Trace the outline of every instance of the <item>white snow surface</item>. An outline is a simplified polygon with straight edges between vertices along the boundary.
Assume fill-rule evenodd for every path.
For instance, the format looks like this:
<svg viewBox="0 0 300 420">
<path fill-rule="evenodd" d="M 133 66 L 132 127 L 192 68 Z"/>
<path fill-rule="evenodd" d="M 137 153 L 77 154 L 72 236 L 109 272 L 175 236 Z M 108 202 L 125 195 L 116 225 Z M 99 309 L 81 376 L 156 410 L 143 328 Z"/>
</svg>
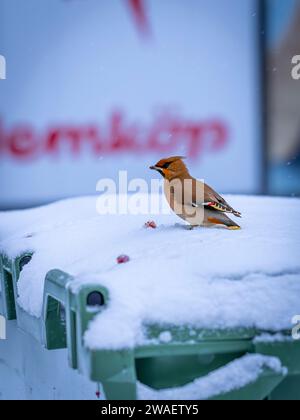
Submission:
<svg viewBox="0 0 300 420">
<path fill-rule="evenodd" d="M 251 384 L 257 380 L 265 368 L 269 369 L 277 374 L 287 375 L 287 370 L 281 364 L 280 359 L 258 355 L 247 355 L 239 359 L 234 361 L 226 366 L 215 371 L 202 378 L 197 379 L 190 383 L 181 387 L 158 390 L 154 390 L 143 384 L 138 383 L 138 399 L 143 400 L 206 400 L 226 393 L 231 392 Z"/>
<path fill-rule="evenodd" d="M 300 200 L 262 197 L 226 196 L 231 205 L 242 212 L 241 231 L 230 231 L 223 229 L 199 228 L 192 231 L 186 230 L 183 222 L 175 214 L 111 215 L 98 215 L 96 211 L 97 196 L 67 200 L 33 210 L 0 213 L 0 250 L 13 258 L 26 251 L 35 252 L 32 260 L 22 271 L 18 285 L 19 303 L 27 312 L 36 317 L 41 315 L 45 274 L 55 267 L 76 276 L 76 283 L 93 282 L 101 284 L 109 289 L 110 297 L 108 308 L 95 318 L 86 334 L 86 344 L 91 348 L 127 348 L 144 343 L 143 325 L 150 323 L 185 325 L 201 328 L 218 328 L 255 327 L 264 331 L 279 332 L 292 327 L 291 319 L 300 312 Z M 127 264 L 118 265 L 115 258 L 124 253 L 131 259 Z M 152 219 L 157 223 L 158 229 L 144 229 L 144 223 Z"/>
</svg>

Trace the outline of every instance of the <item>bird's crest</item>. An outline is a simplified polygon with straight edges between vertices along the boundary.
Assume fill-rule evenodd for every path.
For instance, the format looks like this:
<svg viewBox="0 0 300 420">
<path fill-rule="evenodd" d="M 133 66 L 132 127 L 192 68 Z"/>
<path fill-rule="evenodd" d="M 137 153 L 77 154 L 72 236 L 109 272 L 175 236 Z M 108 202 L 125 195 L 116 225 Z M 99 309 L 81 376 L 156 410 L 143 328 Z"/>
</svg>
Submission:
<svg viewBox="0 0 300 420">
<path fill-rule="evenodd" d="M 189 173 L 187 168 L 184 162 L 183 161 L 184 157 L 180 156 L 174 156 L 169 158 L 161 159 L 154 167 L 153 165 L 150 169 L 156 170 L 156 171 L 160 172 L 162 176 L 168 180 L 172 180 L 176 178 L 189 176 Z"/>
<path fill-rule="evenodd" d="M 174 157 L 165 158 L 160 160 L 156 165 L 158 167 L 164 168 L 167 165 L 169 165 L 178 161 L 181 161 L 187 158 L 183 156 L 172 156 Z"/>
</svg>

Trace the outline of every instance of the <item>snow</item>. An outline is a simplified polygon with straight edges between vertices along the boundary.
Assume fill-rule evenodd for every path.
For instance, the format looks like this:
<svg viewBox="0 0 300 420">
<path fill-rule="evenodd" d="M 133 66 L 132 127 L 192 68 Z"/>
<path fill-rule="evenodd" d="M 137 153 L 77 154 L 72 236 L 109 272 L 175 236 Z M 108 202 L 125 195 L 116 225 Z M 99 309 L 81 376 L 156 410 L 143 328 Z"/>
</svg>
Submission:
<svg viewBox="0 0 300 420">
<path fill-rule="evenodd" d="M 86 345 L 91 348 L 126 348 L 145 343 L 143 325 L 157 323 L 161 325 L 186 325 L 197 328 L 219 328 L 252 327 L 276 333 L 292 327 L 291 319 L 300 312 L 300 262 L 299 258 L 300 240 L 300 200 L 263 197 L 226 196 L 231 204 L 243 213 L 242 231 L 198 228 L 192 231 L 186 230 L 184 223 L 173 214 L 99 215 L 96 211 L 97 197 L 71 199 L 33 210 L 0 213 L 0 250 L 13 259 L 25 251 L 35 252 L 32 260 L 23 270 L 18 283 L 19 305 L 36 318 L 41 315 L 45 274 L 55 267 L 76 276 L 76 284 L 93 281 L 108 288 L 110 296 L 108 308 L 95 318 L 85 336 Z M 124 254 L 130 256 L 130 262 L 121 265 L 117 265 L 117 257 Z M 158 229 L 147 229 L 143 226 L 149 220 L 155 220 Z M 173 339 L 168 334 L 164 334 L 161 341 Z M 160 200 L 155 195 L 152 200 Z"/>
<path fill-rule="evenodd" d="M 172 388 L 160 390 L 154 390 L 140 383 L 138 385 L 138 399 L 143 400 L 206 400 L 226 393 L 231 392 L 251 384 L 257 380 L 265 368 L 269 369 L 277 374 L 286 375 L 288 370 L 283 368 L 279 359 L 260 355 L 247 355 L 239 359 L 234 361 L 222 368 L 213 372 L 202 378 L 197 379 L 187 385 L 177 388 Z"/>
<path fill-rule="evenodd" d="M 253 340 L 254 344 L 258 344 L 262 343 L 271 344 L 280 343 L 293 342 L 293 339 L 291 335 L 289 336 L 281 334 L 283 333 L 271 334 L 265 333 L 258 336 Z"/>
<path fill-rule="evenodd" d="M 170 343 L 172 340 L 172 335 L 170 331 L 164 331 L 160 333 L 159 337 L 159 341 L 162 343 Z"/>
</svg>

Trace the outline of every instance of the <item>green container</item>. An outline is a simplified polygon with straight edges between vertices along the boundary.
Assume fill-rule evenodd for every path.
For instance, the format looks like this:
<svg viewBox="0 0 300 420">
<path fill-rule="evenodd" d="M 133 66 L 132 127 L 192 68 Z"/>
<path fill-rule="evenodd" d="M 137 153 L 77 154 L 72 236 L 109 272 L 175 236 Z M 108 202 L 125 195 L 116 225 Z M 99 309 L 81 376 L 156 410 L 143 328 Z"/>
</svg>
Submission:
<svg viewBox="0 0 300 420">
<path fill-rule="evenodd" d="M 300 341 L 294 341 L 290 338 L 281 342 L 275 342 L 271 343 L 267 342 L 257 343 L 255 346 L 257 352 L 262 354 L 274 356 L 279 358 L 283 364 L 283 365 L 287 367 L 290 375 L 270 394 L 270 400 L 300 400 Z"/>
<path fill-rule="evenodd" d="M 289 377 L 285 379 L 282 383 L 271 392 L 269 396 L 269 400 L 272 400 L 277 401 L 275 400 L 284 401 L 300 401 L 300 375 L 290 375 Z"/>
<path fill-rule="evenodd" d="M 0 313 L 8 320 L 16 320 L 16 311 L 15 298 L 13 284 L 12 267 L 10 261 L 4 256 L 0 254 L 0 282 L 1 286 L 0 299 Z"/>
<path fill-rule="evenodd" d="M 109 291 L 100 285 L 91 283 L 77 286 L 72 276 L 58 270 L 53 270 L 48 273 L 45 280 L 43 312 L 41 319 L 32 317 L 23 311 L 17 303 L 17 284 L 22 268 L 31 261 L 32 255 L 26 254 L 12 262 L 2 255 L 0 261 L 0 270 L 2 291 L 1 296 L 1 310 L 8 319 L 17 319 L 18 327 L 30 334 L 49 350 L 54 350 L 67 347 L 70 367 L 87 376 L 90 380 L 102 384 L 107 400 L 135 400 L 137 396 L 137 380 L 155 389 L 180 387 L 198 378 L 202 378 L 249 353 L 254 353 L 278 357 L 290 373 L 286 378 L 267 369 L 263 369 L 256 382 L 230 393 L 219 395 L 213 399 L 226 400 L 300 399 L 299 389 L 300 365 L 299 356 L 300 342 L 284 341 L 280 343 L 255 343 L 254 338 L 264 332 L 251 329 L 215 330 L 198 330 L 170 325 L 144 325 L 149 344 L 129 350 L 117 351 L 98 350 L 93 352 L 84 345 L 84 335 L 94 317 L 106 310 L 109 299 Z M 168 343 L 160 343 L 159 339 L 160 333 L 167 330 L 171 332 L 172 340 Z"/>
<path fill-rule="evenodd" d="M 298 351 L 297 343 L 284 344 L 279 348 L 276 354 L 266 348 L 259 352 L 252 340 L 262 332 L 251 329 L 239 329 L 222 331 L 204 330 L 195 331 L 188 328 L 179 328 L 171 325 L 165 326 L 151 325 L 145 326 L 150 343 L 157 339 L 162 331 L 169 330 L 172 335 L 172 341 L 168 343 L 146 345 L 132 350 L 114 351 L 100 350 L 94 351 L 87 349 L 84 345 L 83 337 L 91 320 L 102 311 L 105 311 L 109 296 L 108 291 L 100 286 L 91 284 L 82 286 L 72 291 L 72 277 L 55 269 L 48 274 L 46 280 L 46 290 L 50 291 L 51 285 L 60 283 L 59 288 L 67 290 L 65 299 L 58 291 L 52 290 L 54 299 L 65 302 L 66 316 L 66 333 L 69 352 L 70 365 L 86 375 L 93 381 L 102 383 L 107 399 L 135 400 L 137 396 L 137 380 L 155 389 L 160 389 L 183 386 L 197 378 L 202 377 L 249 353 L 259 353 L 279 357 L 282 361 L 286 361 L 292 373 L 297 372 L 298 366 L 298 359 L 296 355 Z M 225 395 L 219 395 L 217 399 L 245 399 L 254 400 L 271 399 L 275 389 L 279 389 L 284 377 L 265 369 L 255 383 Z M 102 297 L 102 305 L 98 305 L 98 309 L 91 311 L 88 304 L 88 297 L 94 293 L 100 293 Z"/>
</svg>

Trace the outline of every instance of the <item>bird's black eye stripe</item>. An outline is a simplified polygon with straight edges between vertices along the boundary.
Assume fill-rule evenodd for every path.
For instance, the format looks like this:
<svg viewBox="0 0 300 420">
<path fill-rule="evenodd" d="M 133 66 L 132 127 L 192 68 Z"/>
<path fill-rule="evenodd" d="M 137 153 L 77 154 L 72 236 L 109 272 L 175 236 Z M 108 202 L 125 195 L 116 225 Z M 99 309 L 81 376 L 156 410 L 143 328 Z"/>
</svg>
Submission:
<svg viewBox="0 0 300 420">
<path fill-rule="evenodd" d="M 168 167 L 172 164 L 170 163 L 166 163 L 161 167 L 164 169 L 168 169 Z"/>
</svg>

